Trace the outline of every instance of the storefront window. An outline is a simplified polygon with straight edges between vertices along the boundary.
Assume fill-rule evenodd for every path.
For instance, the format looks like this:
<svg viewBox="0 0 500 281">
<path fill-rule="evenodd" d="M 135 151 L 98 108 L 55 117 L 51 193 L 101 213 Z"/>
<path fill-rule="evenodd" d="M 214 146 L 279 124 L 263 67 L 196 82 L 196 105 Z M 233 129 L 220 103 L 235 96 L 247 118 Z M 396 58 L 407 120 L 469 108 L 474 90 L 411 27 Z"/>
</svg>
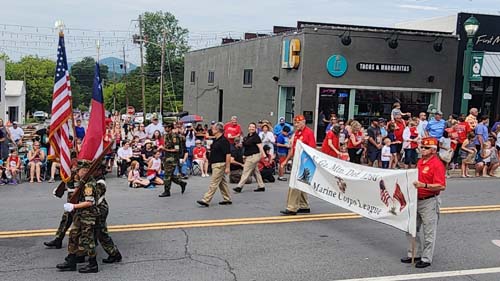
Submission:
<svg viewBox="0 0 500 281">
<path fill-rule="evenodd" d="M 400 102 L 402 111 L 405 112 L 410 112 L 414 116 L 418 116 L 418 112 L 427 111 L 428 106 L 431 102 L 432 93 L 428 93 L 405 91 L 373 90 L 358 89 L 356 92 L 354 111 L 354 119 L 360 121 L 364 126 L 368 126 L 373 118 L 381 118 L 381 117 L 389 120 L 392 108 L 394 102 Z"/>
</svg>

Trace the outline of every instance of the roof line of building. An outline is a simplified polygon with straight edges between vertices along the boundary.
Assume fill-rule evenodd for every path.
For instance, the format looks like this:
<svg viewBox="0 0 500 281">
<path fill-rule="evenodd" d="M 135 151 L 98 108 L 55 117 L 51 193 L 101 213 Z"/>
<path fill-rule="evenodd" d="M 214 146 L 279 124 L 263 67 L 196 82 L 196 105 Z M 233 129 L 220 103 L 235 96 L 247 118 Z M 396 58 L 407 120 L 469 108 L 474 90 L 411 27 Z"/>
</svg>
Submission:
<svg viewBox="0 0 500 281">
<path fill-rule="evenodd" d="M 353 25 L 335 24 L 322 23 L 306 22 L 297 22 L 301 29 L 308 28 L 318 28 L 332 30 L 352 31 L 369 32 L 379 32 L 393 34 L 411 35 L 430 36 L 435 36 L 455 38 L 452 32 L 439 32 L 433 31 L 417 30 L 397 28 L 382 27 L 364 26 Z"/>
</svg>

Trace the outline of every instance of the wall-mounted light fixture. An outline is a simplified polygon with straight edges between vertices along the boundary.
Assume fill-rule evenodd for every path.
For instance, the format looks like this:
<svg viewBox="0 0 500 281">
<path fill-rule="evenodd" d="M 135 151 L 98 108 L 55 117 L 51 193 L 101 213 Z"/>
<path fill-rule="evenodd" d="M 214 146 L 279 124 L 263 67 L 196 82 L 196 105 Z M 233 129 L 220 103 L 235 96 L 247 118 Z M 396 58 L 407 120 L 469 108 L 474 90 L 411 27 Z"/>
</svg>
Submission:
<svg viewBox="0 0 500 281">
<path fill-rule="evenodd" d="M 396 49 L 398 46 L 398 39 L 399 35 L 394 33 L 391 36 L 385 40 L 388 41 L 388 46 L 392 49 Z M 395 34 L 395 38 L 394 36 Z"/>
<path fill-rule="evenodd" d="M 351 44 L 352 40 L 350 36 L 350 31 L 348 31 L 346 30 L 341 36 L 340 34 L 341 41 L 343 45 L 348 46 Z"/>
<path fill-rule="evenodd" d="M 434 43 L 433 46 L 434 51 L 439 52 L 441 52 L 443 48 L 443 46 L 444 38 L 441 39 L 441 40 Z M 437 38 L 436 40 L 438 40 Z"/>
</svg>

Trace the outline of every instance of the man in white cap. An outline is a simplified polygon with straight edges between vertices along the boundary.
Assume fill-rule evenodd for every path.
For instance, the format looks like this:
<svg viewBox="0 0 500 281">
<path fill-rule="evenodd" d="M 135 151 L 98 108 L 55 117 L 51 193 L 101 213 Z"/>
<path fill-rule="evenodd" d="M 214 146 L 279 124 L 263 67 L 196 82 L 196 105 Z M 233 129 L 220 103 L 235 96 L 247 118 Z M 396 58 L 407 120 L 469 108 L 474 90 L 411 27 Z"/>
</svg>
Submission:
<svg viewBox="0 0 500 281">
<path fill-rule="evenodd" d="M 24 135 L 24 132 L 22 128 L 18 127 L 18 124 L 15 120 L 12 124 L 12 126 L 10 129 L 10 133 L 12 138 L 15 143 L 19 146 L 22 144 L 22 139 Z"/>
<path fill-rule="evenodd" d="M 160 135 L 164 135 L 165 132 L 163 127 L 161 123 L 159 123 L 159 120 L 157 115 L 155 114 L 153 114 L 152 119 L 152 123 L 148 125 L 145 129 L 145 131 L 147 135 L 148 138 L 152 138 L 153 135 L 156 130 L 157 130 L 162 134 Z"/>
<path fill-rule="evenodd" d="M 290 136 L 293 132 L 293 126 L 285 122 L 285 117 L 279 117 L 279 123 L 274 126 L 273 133 L 277 136 L 281 133 L 284 127 L 289 127 L 290 131 L 289 132 Z"/>
</svg>

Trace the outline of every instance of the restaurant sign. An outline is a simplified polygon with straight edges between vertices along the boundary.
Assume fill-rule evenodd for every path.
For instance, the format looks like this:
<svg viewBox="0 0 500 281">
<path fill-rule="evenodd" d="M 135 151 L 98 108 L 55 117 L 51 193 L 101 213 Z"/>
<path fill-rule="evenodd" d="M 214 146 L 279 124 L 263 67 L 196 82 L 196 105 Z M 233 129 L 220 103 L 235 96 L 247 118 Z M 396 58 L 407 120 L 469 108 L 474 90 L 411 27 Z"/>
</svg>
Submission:
<svg viewBox="0 0 500 281">
<path fill-rule="evenodd" d="M 410 73 L 411 71 L 411 66 L 409 65 L 395 64 L 373 63 L 372 63 L 361 62 L 357 64 L 357 69 L 358 71 L 379 72 L 383 72 L 402 73 Z"/>
</svg>

